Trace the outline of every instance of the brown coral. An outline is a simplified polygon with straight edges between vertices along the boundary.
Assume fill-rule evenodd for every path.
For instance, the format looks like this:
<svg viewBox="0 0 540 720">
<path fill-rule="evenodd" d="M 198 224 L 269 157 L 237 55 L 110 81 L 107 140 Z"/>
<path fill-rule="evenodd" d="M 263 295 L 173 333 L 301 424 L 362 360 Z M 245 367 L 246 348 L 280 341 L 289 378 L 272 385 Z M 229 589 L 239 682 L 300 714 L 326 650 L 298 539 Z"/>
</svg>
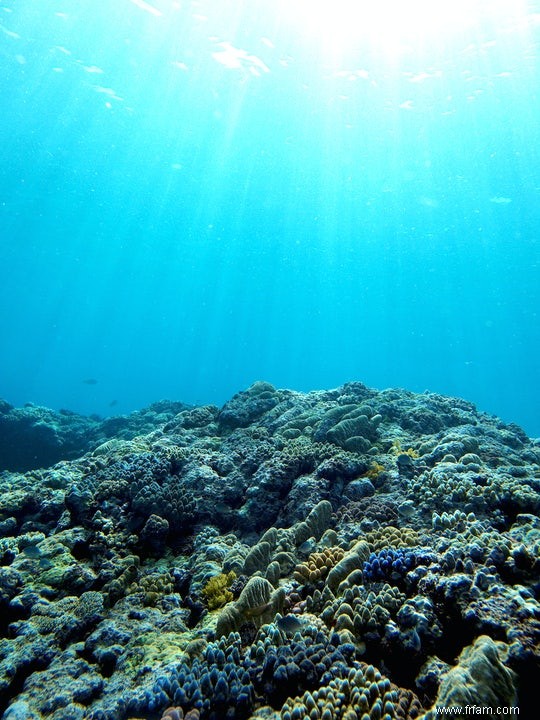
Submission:
<svg viewBox="0 0 540 720">
<path fill-rule="evenodd" d="M 397 522 L 398 518 L 398 513 L 395 504 L 390 502 L 384 501 L 376 496 L 356 500 L 339 507 L 335 514 L 338 523 L 358 523 L 364 519 L 372 521 L 377 521 L 386 524 L 393 524 Z"/>
<path fill-rule="evenodd" d="M 306 561 L 297 565 L 293 574 L 293 578 L 302 584 L 315 584 L 326 577 L 331 569 L 342 559 L 345 553 L 343 549 L 338 546 L 333 548 L 327 548 L 321 552 L 315 552 L 310 554 Z"/>
<path fill-rule="evenodd" d="M 377 551 L 387 547 L 401 548 L 414 546 L 420 543 L 419 533 L 414 530 L 409 528 L 399 528 L 390 525 L 371 531 L 366 534 L 365 538 L 373 551 Z"/>
</svg>

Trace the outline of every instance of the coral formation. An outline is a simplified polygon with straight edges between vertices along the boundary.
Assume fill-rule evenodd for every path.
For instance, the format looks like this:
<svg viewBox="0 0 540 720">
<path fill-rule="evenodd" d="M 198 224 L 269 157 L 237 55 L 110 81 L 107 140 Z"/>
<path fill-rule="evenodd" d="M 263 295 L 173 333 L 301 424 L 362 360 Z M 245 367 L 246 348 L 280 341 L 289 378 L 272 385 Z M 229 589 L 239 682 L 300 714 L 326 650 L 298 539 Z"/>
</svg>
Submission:
<svg viewBox="0 0 540 720">
<path fill-rule="evenodd" d="M 533 716 L 539 680 L 540 445 L 516 427 L 482 414 L 464 400 L 397 390 L 374 391 L 357 382 L 329 391 L 298 393 L 258 382 L 219 408 L 163 402 L 125 418 L 91 419 L 30 407 L 19 410 L 0 404 L 0 459 L 5 470 L 0 477 L 0 712 L 5 720 L 223 720 L 299 720 L 436 718 L 437 708 L 464 705 L 519 706 L 522 717 Z M 29 462 L 26 448 L 34 443 L 41 470 Z"/>
<path fill-rule="evenodd" d="M 202 589 L 202 593 L 210 610 L 214 610 L 221 607 L 229 602 L 233 600 L 233 594 L 230 588 L 233 582 L 236 578 L 236 574 L 233 570 L 228 573 L 221 573 L 209 579 Z"/>
</svg>

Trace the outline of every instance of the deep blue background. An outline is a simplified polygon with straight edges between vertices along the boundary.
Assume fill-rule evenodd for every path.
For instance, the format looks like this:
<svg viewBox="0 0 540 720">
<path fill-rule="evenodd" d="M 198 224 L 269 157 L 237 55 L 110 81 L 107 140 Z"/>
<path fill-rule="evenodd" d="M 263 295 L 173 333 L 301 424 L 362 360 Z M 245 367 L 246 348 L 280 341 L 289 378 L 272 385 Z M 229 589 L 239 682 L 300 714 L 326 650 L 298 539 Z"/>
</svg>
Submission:
<svg viewBox="0 0 540 720">
<path fill-rule="evenodd" d="M 352 379 L 380 388 L 396 386 L 462 396 L 540 436 L 540 242 L 540 3 L 490 3 L 487 18 L 453 27 L 385 36 L 380 23 L 344 21 L 350 32 L 336 38 L 286 10 L 290 3 L 269 0 L 193 2 L 154 1 L 155 14 L 129 0 L 4 0 L 0 15 L 0 245 L 1 251 L 0 396 L 17 405 L 28 401 L 90 413 L 124 413 L 164 397 L 195 403 L 220 403 L 258 378 L 299 390 L 333 387 Z"/>
</svg>

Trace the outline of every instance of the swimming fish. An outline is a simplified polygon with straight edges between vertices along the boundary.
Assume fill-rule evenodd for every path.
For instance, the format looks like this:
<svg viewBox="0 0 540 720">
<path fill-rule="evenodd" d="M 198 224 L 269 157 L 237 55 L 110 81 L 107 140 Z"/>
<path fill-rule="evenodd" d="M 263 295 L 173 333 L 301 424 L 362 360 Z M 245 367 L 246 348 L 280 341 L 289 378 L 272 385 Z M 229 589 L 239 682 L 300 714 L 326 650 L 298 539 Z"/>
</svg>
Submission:
<svg viewBox="0 0 540 720">
<path fill-rule="evenodd" d="M 293 614 L 288 614 L 278 619 L 276 623 L 279 629 L 286 634 L 294 634 L 299 631 L 303 628 L 305 624 L 305 620 Z"/>
<path fill-rule="evenodd" d="M 248 608 L 243 612 L 244 617 L 251 618 L 258 617 L 266 612 L 272 608 L 272 602 L 265 603 L 267 604 Z"/>
<path fill-rule="evenodd" d="M 88 385 L 95 385 L 99 382 L 94 378 L 88 378 L 83 380 L 82 379 L 82 383 Z"/>
<path fill-rule="evenodd" d="M 22 551 L 23 554 L 30 558 L 37 558 L 41 557 L 41 551 L 37 545 L 28 545 L 23 548 Z"/>
</svg>

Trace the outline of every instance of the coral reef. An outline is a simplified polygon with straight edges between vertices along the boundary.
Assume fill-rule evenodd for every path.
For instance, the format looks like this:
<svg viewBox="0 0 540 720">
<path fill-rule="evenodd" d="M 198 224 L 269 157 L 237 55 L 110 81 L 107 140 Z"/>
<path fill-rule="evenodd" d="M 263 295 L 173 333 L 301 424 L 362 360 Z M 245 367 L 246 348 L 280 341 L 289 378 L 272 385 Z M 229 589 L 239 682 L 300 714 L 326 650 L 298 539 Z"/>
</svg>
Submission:
<svg viewBox="0 0 540 720">
<path fill-rule="evenodd" d="M 219 408 L 163 402 L 127 417 L 102 420 L 28 406 L 19 410 L 0 403 L 0 693 L 0 715 L 6 720 L 224 720 L 327 720 L 434 719 L 442 706 L 519 706 L 521 717 L 534 717 L 539 681 L 540 589 L 540 443 L 459 399 L 397 390 L 376 391 L 354 382 L 330 391 L 299 393 L 258 382 Z"/>
<path fill-rule="evenodd" d="M 169 421 L 190 410 L 190 406 L 179 402 L 159 401 L 142 410 L 134 412 L 129 415 L 112 417 L 103 419 L 97 416 L 83 416 L 65 409 L 56 412 L 46 408 L 28 403 L 22 408 L 16 408 L 0 399 L 0 470 L 25 472 L 34 469 L 48 467 L 62 461 L 76 458 L 91 450 L 98 454 L 106 454 L 115 449 L 120 449 L 124 443 L 140 435 L 148 434 Z M 206 408 L 197 408 L 200 412 Z"/>
</svg>

